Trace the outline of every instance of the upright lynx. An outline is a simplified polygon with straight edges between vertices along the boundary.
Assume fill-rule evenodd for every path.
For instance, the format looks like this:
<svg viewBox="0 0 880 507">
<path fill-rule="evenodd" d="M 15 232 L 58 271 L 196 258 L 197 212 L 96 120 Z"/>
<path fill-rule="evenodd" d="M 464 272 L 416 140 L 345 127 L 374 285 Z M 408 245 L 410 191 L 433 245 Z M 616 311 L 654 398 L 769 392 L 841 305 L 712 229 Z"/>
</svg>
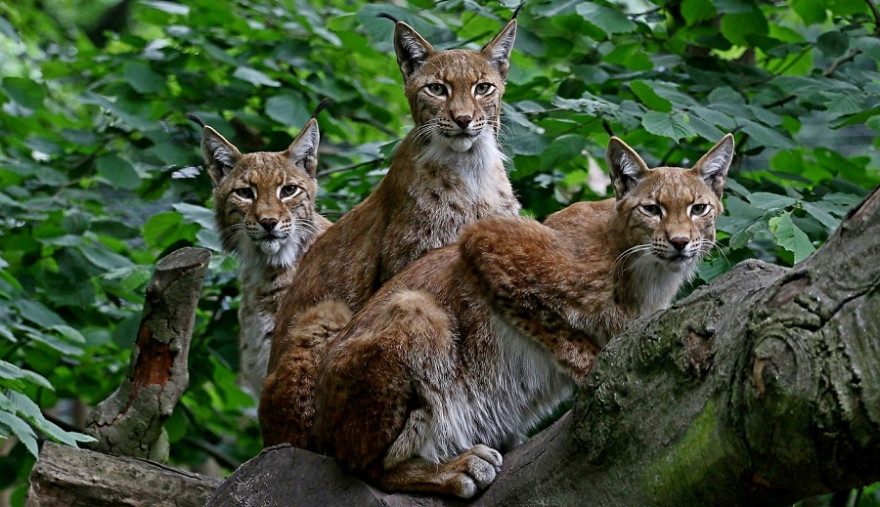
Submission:
<svg viewBox="0 0 880 507">
<path fill-rule="evenodd" d="M 315 438 L 318 448 L 386 490 L 432 492 L 470 497 L 493 482 L 502 464 L 501 452 L 518 444 L 524 433 L 562 401 L 588 372 L 599 349 L 634 317 L 666 307 L 683 281 L 693 274 L 698 258 L 714 245 L 716 216 L 722 211 L 722 189 L 733 154 L 733 137 L 728 134 L 691 169 L 663 167 L 651 169 L 623 141 L 612 137 L 606 156 L 617 199 L 577 203 L 549 217 L 544 225 L 524 218 L 490 218 L 467 227 L 458 243 L 428 254 L 387 283 L 352 320 L 327 351 L 319 370 L 316 392 Z"/>
<path fill-rule="evenodd" d="M 281 296 L 290 285 L 302 254 L 331 223 L 315 211 L 317 153 L 319 134 L 317 122 L 313 117 L 285 151 L 241 154 L 237 148 L 209 126 L 203 126 L 201 146 L 208 172 L 214 185 L 215 218 L 225 251 L 237 254 L 240 263 L 239 278 L 242 296 L 239 309 L 241 370 L 248 386 L 259 397 L 266 374 L 276 313 Z"/>
<path fill-rule="evenodd" d="M 519 208 L 503 165 L 504 157 L 498 144 L 499 118 L 510 54 L 515 39 L 516 21 L 512 20 L 481 51 L 463 50 L 436 51 L 413 28 L 402 22 L 396 22 L 394 44 L 415 126 L 398 147 L 386 176 L 368 197 L 331 227 L 304 256 L 292 288 L 285 296 L 277 322 L 269 373 L 259 409 L 264 445 L 286 442 L 308 448 L 313 416 L 313 391 L 317 364 L 328 341 L 384 282 L 429 250 L 454 242 L 465 224 L 490 216 L 518 216 Z"/>
</svg>

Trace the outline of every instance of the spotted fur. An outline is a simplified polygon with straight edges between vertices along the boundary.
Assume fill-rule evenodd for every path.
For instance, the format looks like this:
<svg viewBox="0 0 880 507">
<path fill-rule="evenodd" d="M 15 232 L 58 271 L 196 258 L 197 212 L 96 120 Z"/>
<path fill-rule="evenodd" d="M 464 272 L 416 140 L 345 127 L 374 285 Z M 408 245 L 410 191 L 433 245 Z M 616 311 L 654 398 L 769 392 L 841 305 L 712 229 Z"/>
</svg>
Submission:
<svg viewBox="0 0 880 507">
<path fill-rule="evenodd" d="M 281 296 L 291 283 L 302 254 L 331 223 L 315 211 L 317 154 L 319 135 L 317 122 L 313 118 L 285 151 L 241 154 L 238 149 L 209 126 L 204 127 L 202 135 L 202 151 L 214 188 L 215 219 L 224 251 L 236 254 L 239 260 L 239 278 L 242 296 L 239 309 L 240 367 L 246 386 L 259 398 L 268 365 L 274 321 Z"/>
<path fill-rule="evenodd" d="M 728 134 L 691 169 L 665 167 L 650 169 L 622 140 L 612 138 L 607 157 L 617 198 L 576 204 L 548 217 L 544 225 L 526 218 L 492 217 L 468 226 L 457 243 L 429 253 L 388 282 L 344 328 L 321 362 L 316 392 L 315 436 L 319 449 L 386 490 L 449 494 L 468 498 L 491 483 L 502 462 L 500 453 L 516 445 L 530 427 L 549 414 L 588 372 L 599 350 L 631 319 L 667 306 L 682 283 L 693 273 L 698 259 L 713 243 L 724 179 L 733 155 L 733 138 Z"/>
<path fill-rule="evenodd" d="M 452 49 L 438 52 L 411 27 L 399 21 L 395 29 L 395 48 L 415 126 L 400 143 L 387 174 L 374 191 L 323 235 L 303 258 L 292 288 L 286 295 L 278 317 L 270 367 L 260 406 L 260 416 L 264 445 L 289 442 L 297 446 L 310 448 L 314 409 L 312 401 L 317 364 L 323 353 L 323 347 L 349 313 L 358 311 L 383 283 L 430 250 L 455 242 L 465 225 L 490 216 L 517 216 L 520 209 L 504 168 L 504 157 L 498 143 L 499 113 L 517 24 L 513 20 L 480 51 Z M 306 326 L 318 315 L 323 315 L 327 326 L 318 328 Z M 318 339 L 308 329 L 319 329 Z"/>
</svg>

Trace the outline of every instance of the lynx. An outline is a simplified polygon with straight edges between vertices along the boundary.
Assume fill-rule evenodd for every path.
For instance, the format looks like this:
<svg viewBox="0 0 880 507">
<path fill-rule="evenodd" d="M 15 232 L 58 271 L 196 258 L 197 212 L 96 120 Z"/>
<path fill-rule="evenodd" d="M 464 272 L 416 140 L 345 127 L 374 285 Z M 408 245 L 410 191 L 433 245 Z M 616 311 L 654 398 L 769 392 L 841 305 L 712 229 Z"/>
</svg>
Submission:
<svg viewBox="0 0 880 507">
<path fill-rule="evenodd" d="M 498 138 L 501 102 L 517 25 L 513 19 L 481 50 L 436 50 L 412 28 L 403 22 L 396 22 L 394 44 L 415 126 L 398 147 L 388 172 L 374 191 L 325 233 L 306 254 L 279 311 L 269 373 L 259 408 L 264 445 L 288 442 L 299 447 L 310 447 L 316 367 L 326 344 L 382 284 L 426 252 L 454 242 L 465 224 L 496 215 L 517 216 L 520 208 L 506 174 Z"/>
<path fill-rule="evenodd" d="M 203 126 L 201 147 L 208 172 L 214 185 L 213 192 L 216 224 L 221 236 L 224 251 L 237 254 L 240 262 L 239 277 L 242 297 L 239 310 L 241 370 L 246 384 L 258 398 L 266 375 L 275 317 L 281 295 L 290 285 L 302 255 L 331 223 L 315 211 L 317 154 L 319 135 L 317 122 L 313 117 L 285 151 L 241 154 L 238 149 L 210 126 Z"/>
<path fill-rule="evenodd" d="M 503 462 L 501 453 L 520 443 L 524 433 L 562 401 L 589 370 L 599 350 L 633 318 L 668 306 L 681 284 L 694 273 L 698 258 L 714 245 L 716 216 L 722 211 L 722 189 L 733 154 L 733 137 L 728 134 L 690 169 L 671 167 L 649 168 L 641 158 L 621 140 L 612 137 L 606 156 L 615 192 L 615 199 L 577 203 L 547 218 L 544 224 L 524 218 L 493 217 L 467 227 L 456 244 L 431 252 L 387 283 L 337 337 L 320 364 L 315 397 L 315 437 L 318 448 L 385 490 L 440 493 L 469 498 L 493 482 Z"/>
</svg>

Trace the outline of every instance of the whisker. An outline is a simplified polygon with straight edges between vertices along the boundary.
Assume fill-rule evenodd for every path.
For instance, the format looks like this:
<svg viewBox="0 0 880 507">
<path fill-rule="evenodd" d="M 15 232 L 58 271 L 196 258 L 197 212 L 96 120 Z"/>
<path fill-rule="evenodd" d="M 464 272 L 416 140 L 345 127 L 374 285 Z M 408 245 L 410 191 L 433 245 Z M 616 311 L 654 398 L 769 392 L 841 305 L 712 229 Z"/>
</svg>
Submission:
<svg viewBox="0 0 880 507">
<path fill-rule="evenodd" d="M 638 253 L 648 252 L 652 249 L 652 245 L 648 243 L 646 244 L 642 244 L 636 245 L 626 250 L 616 258 L 612 266 L 612 272 L 616 272 L 625 265 L 627 260 L 632 256 Z"/>
</svg>

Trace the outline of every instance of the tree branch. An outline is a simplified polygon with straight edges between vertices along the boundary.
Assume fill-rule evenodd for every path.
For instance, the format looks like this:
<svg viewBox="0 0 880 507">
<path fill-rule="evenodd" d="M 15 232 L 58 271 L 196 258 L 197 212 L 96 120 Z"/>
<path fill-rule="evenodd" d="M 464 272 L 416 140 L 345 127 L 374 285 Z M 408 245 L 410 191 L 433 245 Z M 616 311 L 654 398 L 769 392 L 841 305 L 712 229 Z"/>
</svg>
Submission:
<svg viewBox="0 0 880 507">
<path fill-rule="evenodd" d="M 159 261 L 147 289 L 142 319 L 126 379 L 113 394 L 99 404 L 90 416 L 85 431 L 99 440 L 90 447 L 96 450 L 121 455 L 150 458 L 163 461 L 167 455 L 167 441 L 163 441 L 162 423 L 169 417 L 188 384 L 188 354 L 197 305 L 210 256 L 210 250 L 199 248 L 181 248 Z"/>
<path fill-rule="evenodd" d="M 578 394 L 573 409 L 552 426 L 505 456 L 500 477 L 471 505 L 567 505 L 588 502 L 598 505 L 786 505 L 813 495 L 857 487 L 880 480 L 880 276 L 880 194 L 876 191 L 844 220 L 826 244 L 801 264 L 789 269 L 749 260 L 665 311 L 639 319 L 605 347 Z M 342 473 L 336 461 L 286 446 L 269 449 L 243 466 L 219 488 L 207 505 L 226 505 L 241 498 L 266 503 L 389 505 L 461 505 L 455 499 L 386 495 Z"/>
</svg>

